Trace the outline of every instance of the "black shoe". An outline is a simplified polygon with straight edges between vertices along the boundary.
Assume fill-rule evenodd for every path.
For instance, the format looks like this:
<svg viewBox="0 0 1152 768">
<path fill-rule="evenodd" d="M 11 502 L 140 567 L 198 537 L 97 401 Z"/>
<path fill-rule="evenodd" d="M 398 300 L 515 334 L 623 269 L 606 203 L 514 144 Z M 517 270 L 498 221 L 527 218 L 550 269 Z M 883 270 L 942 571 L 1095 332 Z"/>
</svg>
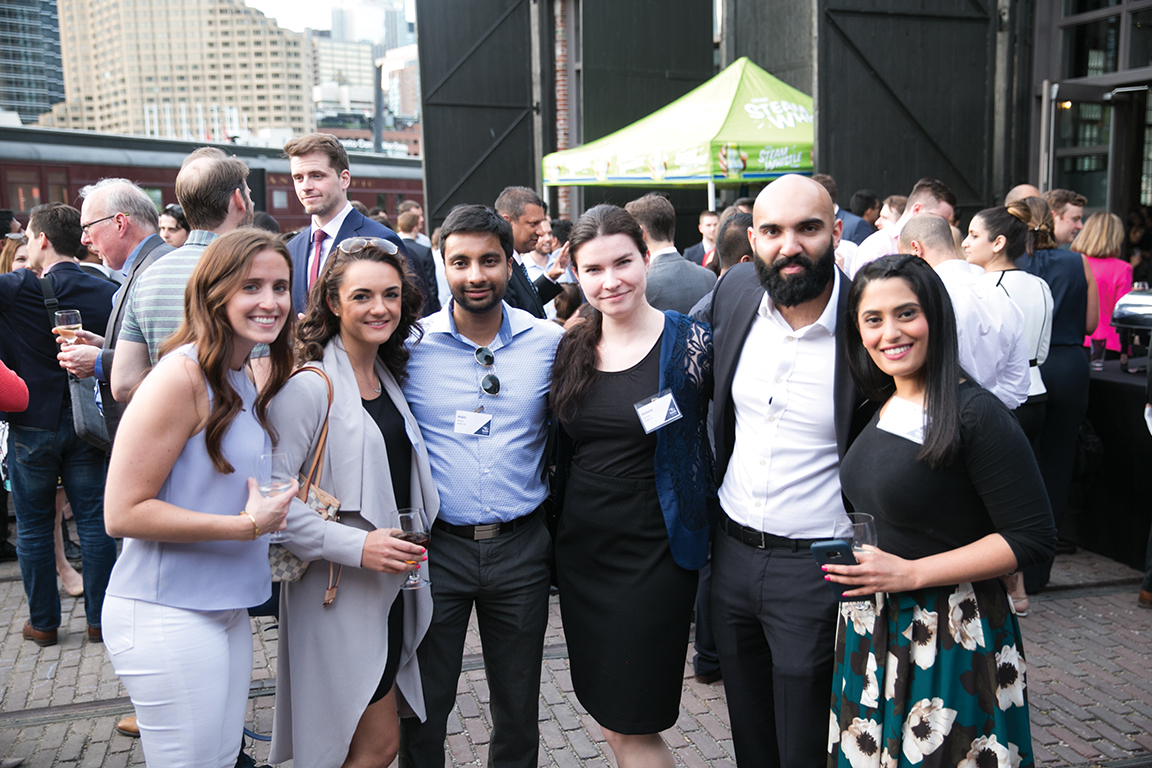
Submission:
<svg viewBox="0 0 1152 768">
<path fill-rule="evenodd" d="M 63 546 L 65 556 L 68 561 L 75 563 L 81 562 L 82 558 L 81 549 L 79 545 L 69 539 L 65 539 Z"/>
<path fill-rule="evenodd" d="M 717 669 L 716 671 L 704 674 L 698 673 L 694 675 L 694 679 L 701 684 L 709 685 L 719 681 L 722 679 L 722 673 L 720 669 Z"/>
<path fill-rule="evenodd" d="M 7 541 L 2 541 L 0 544 L 0 562 L 9 562 L 16 561 L 18 560 L 16 547 Z"/>
</svg>

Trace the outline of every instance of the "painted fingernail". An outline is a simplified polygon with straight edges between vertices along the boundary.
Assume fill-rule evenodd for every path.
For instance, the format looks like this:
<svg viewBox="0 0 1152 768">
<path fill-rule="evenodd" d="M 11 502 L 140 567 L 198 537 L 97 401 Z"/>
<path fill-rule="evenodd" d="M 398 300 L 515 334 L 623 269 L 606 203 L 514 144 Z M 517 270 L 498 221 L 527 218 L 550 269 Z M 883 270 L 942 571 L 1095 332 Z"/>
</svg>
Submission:
<svg viewBox="0 0 1152 768">
<path fill-rule="evenodd" d="M 821 570 L 825 572 L 829 571 L 828 570 L 828 567 L 826 566 L 821 566 Z"/>
<path fill-rule="evenodd" d="M 824 579 L 827 581 L 831 581 L 831 576 L 829 575 L 825 575 Z"/>
</svg>

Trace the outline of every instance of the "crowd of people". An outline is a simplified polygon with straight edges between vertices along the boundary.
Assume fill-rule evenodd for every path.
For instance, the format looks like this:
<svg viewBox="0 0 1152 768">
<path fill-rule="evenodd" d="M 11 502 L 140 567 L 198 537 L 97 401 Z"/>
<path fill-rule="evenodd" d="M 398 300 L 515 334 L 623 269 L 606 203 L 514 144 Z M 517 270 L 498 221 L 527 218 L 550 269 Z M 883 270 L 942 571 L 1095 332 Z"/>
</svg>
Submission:
<svg viewBox="0 0 1152 768">
<path fill-rule="evenodd" d="M 722 212 L 699 215 L 701 242 L 681 255 L 675 245 L 676 210 L 658 193 L 588 210 L 574 222 L 548 219 L 546 203 L 529 187 L 508 186 L 492 205 L 458 205 L 428 239 L 420 204 L 406 201 L 395 218 L 348 202 L 349 158 L 334 137 L 312 133 L 285 146 L 295 188 L 311 224 L 292 234 L 256 221 L 243 162 L 211 147 L 191 153 L 176 178 L 177 203 L 158 211 L 147 193 L 125 179 L 105 179 L 81 191 L 81 210 L 59 203 L 37 206 L 0 255 L 0 407 L 6 414 L 18 557 L 30 611 L 22 636 L 42 647 L 59 641 L 57 486 L 62 486 L 79 536 L 88 641 L 102 643 L 136 710 L 118 728 L 140 736 L 149 766 L 238 765 L 252 662 L 250 611 L 275 611 L 280 619 L 271 761 L 310 766 L 442 767 L 470 616 L 476 611 L 490 696 L 492 766 L 532 768 L 539 761 L 538 695 L 550 590 L 558 590 L 574 689 L 622 767 L 674 765 L 660 732 L 677 722 L 685 652 L 694 621 L 697 680 L 724 683 L 739 766 L 1033 765 L 1020 620 L 1049 577 L 1088 389 L 1088 347 L 1095 338 L 1120 352 L 1106 321 L 1132 280 L 1119 218 L 1097 213 L 1081 228 L 1082 196 L 1020 188 L 957 231 L 954 194 L 940 181 L 924 178 L 904 198 L 860 190 L 842 210 L 832 177 L 786 175 Z M 876 540 L 824 565 L 812 555 L 852 544 L 854 523 L 874 517 Z M 109 274 L 84 270 L 84 253 L 98 255 Z M 55 311 L 76 309 L 80 328 L 56 320 Z"/>
</svg>

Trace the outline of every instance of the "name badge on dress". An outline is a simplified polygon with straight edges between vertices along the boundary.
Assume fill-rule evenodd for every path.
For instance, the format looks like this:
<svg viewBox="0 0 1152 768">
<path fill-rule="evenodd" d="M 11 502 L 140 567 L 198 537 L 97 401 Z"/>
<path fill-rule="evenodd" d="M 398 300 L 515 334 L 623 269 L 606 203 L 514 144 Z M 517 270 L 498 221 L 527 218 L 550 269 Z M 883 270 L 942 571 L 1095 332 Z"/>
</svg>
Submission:
<svg viewBox="0 0 1152 768">
<path fill-rule="evenodd" d="M 481 436 L 490 436 L 491 430 L 492 415 L 481 412 L 458 410 L 456 414 L 454 432 L 458 434 Z"/>
<path fill-rule="evenodd" d="M 656 430 L 666 425 L 682 418 L 682 414 L 670 389 L 665 389 L 654 396 L 634 404 L 636 410 L 646 434 L 650 434 Z"/>
</svg>

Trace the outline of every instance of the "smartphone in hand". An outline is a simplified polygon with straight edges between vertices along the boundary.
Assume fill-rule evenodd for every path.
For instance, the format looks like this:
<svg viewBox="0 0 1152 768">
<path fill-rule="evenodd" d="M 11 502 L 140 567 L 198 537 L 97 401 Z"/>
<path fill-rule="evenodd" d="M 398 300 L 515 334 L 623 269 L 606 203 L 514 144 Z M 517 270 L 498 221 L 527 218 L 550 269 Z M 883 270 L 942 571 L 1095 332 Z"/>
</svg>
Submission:
<svg viewBox="0 0 1152 768">
<path fill-rule="evenodd" d="M 851 544 L 844 539 L 833 539 L 812 544 L 810 550 L 819 565 L 855 565 L 857 562 L 852 552 Z M 826 580 L 826 584 L 840 601 L 853 601 L 859 599 L 855 597 L 844 598 L 843 592 L 856 588 L 851 585 L 842 584 Z"/>
</svg>

